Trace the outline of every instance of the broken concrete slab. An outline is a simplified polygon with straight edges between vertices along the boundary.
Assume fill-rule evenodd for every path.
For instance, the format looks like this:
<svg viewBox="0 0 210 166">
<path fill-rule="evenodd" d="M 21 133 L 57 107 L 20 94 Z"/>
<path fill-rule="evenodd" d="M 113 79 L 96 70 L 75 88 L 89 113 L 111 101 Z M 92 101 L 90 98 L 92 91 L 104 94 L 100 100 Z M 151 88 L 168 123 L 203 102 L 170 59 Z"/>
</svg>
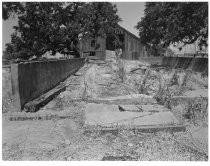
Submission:
<svg viewBox="0 0 210 166">
<path fill-rule="evenodd" d="M 90 113 L 94 112 L 92 113 L 97 112 L 103 112 L 110 111 L 110 112 L 114 111 L 118 112 L 119 111 L 118 106 L 119 105 L 114 105 L 100 104 L 91 103 L 87 103 L 86 108 L 86 112 Z"/>
<path fill-rule="evenodd" d="M 158 102 L 152 97 L 154 96 L 150 96 L 142 94 L 132 94 L 134 95 L 119 96 L 115 97 L 103 98 L 99 98 L 89 99 L 88 102 L 91 103 L 96 103 L 113 104 L 120 105 L 120 104 L 124 105 L 133 104 L 137 105 L 140 104 L 155 104 Z"/>
<path fill-rule="evenodd" d="M 119 105 L 120 108 L 125 111 L 134 112 L 161 112 L 168 111 L 170 110 L 162 105 L 155 104 L 153 105 Z"/>
<path fill-rule="evenodd" d="M 97 125 L 110 127 L 114 125 L 135 125 L 139 126 L 144 125 L 142 126 L 149 125 L 155 125 L 174 124 L 179 124 L 179 122 L 171 112 L 159 112 L 155 113 L 145 112 L 124 112 L 110 111 L 102 112 L 99 111 L 95 112 L 90 112 L 92 113 L 86 112 L 86 122 L 84 122 L 88 125 Z"/>
<path fill-rule="evenodd" d="M 94 128 L 99 126 L 103 128 L 118 129 L 123 126 L 125 126 L 131 128 L 144 129 L 145 131 L 145 127 L 148 130 L 153 129 L 157 127 L 157 131 L 159 127 L 162 131 L 162 129 L 177 127 L 183 130 L 185 130 L 185 128 L 176 118 L 173 114 L 173 113 L 169 111 L 163 112 L 128 112 L 126 111 L 122 112 L 119 110 L 117 105 L 95 104 L 87 104 L 87 106 L 85 112 L 85 116 L 86 118 L 85 123 L 85 127 L 88 128 Z"/>
<path fill-rule="evenodd" d="M 203 98 L 206 102 L 208 99 L 208 90 L 206 89 L 198 89 L 200 90 L 188 91 L 181 96 L 176 96 L 172 97 L 171 101 L 171 105 L 174 107 L 180 104 L 185 105 L 189 103 L 192 103 L 198 101 L 196 100 L 201 100 L 201 97 L 203 101 Z"/>
</svg>

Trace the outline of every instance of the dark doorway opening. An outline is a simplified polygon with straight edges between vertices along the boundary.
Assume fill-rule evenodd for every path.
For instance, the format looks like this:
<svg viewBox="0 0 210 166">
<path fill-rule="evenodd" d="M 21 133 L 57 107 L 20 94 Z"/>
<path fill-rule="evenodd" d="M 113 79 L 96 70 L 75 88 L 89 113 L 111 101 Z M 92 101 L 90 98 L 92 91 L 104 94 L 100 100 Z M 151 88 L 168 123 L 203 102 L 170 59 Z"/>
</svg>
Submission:
<svg viewBox="0 0 210 166">
<path fill-rule="evenodd" d="M 90 56 L 96 56 L 96 53 L 92 51 L 91 51 L 89 55 Z"/>
<path fill-rule="evenodd" d="M 117 34 L 117 36 L 119 40 L 120 41 L 116 43 L 116 37 L 114 35 L 108 34 L 106 38 L 106 50 L 110 50 L 113 51 L 117 48 L 122 48 L 123 51 L 124 49 L 124 34 Z"/>
</svg>

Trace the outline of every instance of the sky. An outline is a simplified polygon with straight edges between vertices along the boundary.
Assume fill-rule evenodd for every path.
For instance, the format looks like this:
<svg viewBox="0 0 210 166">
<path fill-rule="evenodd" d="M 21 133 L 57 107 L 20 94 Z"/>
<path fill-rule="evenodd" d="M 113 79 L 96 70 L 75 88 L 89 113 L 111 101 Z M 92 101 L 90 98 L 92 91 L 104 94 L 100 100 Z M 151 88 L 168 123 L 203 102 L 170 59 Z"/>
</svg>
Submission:
<svg viewBox="0 0 210 166">
<path fill-rule="evenodd" d="M 144 10 L 145 6 L 143 5 L 146 3 L 142 2 L 115 2 L 115 3 L 117 6 L 118 10 L 118 14 L 122 20 L 119 24 L 126 29 L 135 35 L 138 36 L 138 31 L 133 27 L 137 25 L 137 22 L 141 20 L 141 17 L 145 16 L 144 15 Z M 2 50 L 5 50 L 5 44 L 10 42 L 11 40 L 11 34 L 14 32 L 13 27 L 13 26 L 17 25 L 18 20 L 16 19 L 18 18 L 10 18 L 9 20 L 5 21 L 3 19 L 2 24 L 2 35 L 3 39 L 2 46 Z"/>
<path fill-rule="evenodd" d="M 138 30 L 133 27 L 137 25 L 137 21 L 138 23 L 144 15 L 145 3 L 146 2 L 120 2 L 118 3 L 114 3 L 117 5 L 118 11 L 118 15 L 122 18 L 122 22 L 119 23 L 120 25 L 135 35 L 138 36 Z"/>
</svg>

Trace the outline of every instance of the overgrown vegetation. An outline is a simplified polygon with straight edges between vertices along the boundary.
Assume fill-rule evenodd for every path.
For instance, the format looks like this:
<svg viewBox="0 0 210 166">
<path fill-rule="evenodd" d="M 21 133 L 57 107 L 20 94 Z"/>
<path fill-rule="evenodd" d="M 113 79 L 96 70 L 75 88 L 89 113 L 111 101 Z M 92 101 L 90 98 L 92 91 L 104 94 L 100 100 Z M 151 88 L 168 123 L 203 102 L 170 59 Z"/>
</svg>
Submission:
<svg viewBox="0 0 210 166">
<path fill-rule="evenodd" d="M 186 105 L 184 109 L 185 111 L 184 117 L 189 120 L 189 122 L 196 126 L 198 125 L 202 125 L 203 123 L 207 123 L 208 121 L 208 99 L 207 99 L 203 97 L 198 98 L 200 99 L 193 101 L 195 102 L 189 102 L 188 105 Z"/>
</svg>

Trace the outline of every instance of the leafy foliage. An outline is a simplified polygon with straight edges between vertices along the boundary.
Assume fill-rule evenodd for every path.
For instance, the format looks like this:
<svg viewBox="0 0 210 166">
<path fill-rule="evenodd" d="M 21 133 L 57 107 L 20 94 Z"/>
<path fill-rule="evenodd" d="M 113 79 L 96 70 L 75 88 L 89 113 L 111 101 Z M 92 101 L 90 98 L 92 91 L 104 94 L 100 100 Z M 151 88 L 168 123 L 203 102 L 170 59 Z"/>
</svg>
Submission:
<svg viewBox="0 0 210 166">
<path fill-rule="evenodd" d="M 10 19 L 8 18 L 17 13 L 18 14 L 22 14 L 24 11 L 23 5 L 19 2 L 12 2 L 14 3 L 7 2 L 3 2 L 2 9 L 2 18 L 5 20 Z"/>
<path fill-rule="evenodd" d="M 91 37 L 95 38 L 99 36 L 103 36 L 106 32 L 113 33 L 114 28 L 120 20 L 117 14 L 117 8 L 110 3 L 106 2 L 91 2 L 93 3 L 75 2 L 64 3 L 56 2 L 30 2 L 22 3 L 21 6 L 24 12 L 17 12 L 20 4 L 12 3 L 8 3 L 4 4 L 3 2 L 3 7 L 6 12 L 5 13 L 15 12 L 19 14 L 18 19 L 18 25 L 14 27 L 16 32 L 12 35 L 12 40 L 10 44 L 7 44 L 6 51 L 12 54 L 17 53 L 21 57 L 28 58 L 34 55 L 38 56 L 38 57 L 42 55 L 46 52 L 51 50 L 53 55 L 57 52 L 68 54 L 73 51 L 79 56 L 79 50 L 78 46 L 79 40 Z M 9 18 L 9 14 L 5 14 L 5 19 Z"/>
<path fill-rule="evenodd" d="M 141 39 L 144 44 L 156 45 L 160 44 L 166 47 L 172 44 L 176 45 L 178 43 L 183 41 L 184 45 L 193 43 L 197 40 L 199 40 L 199 45 L 202 46 L 202 45 L 207 46 L 208 34 L 208 2 L 147 2 L 145 10 L 145 16 L 138 22 L 136 27 L 139 31 L 139 35 Z"/>
</svg>

